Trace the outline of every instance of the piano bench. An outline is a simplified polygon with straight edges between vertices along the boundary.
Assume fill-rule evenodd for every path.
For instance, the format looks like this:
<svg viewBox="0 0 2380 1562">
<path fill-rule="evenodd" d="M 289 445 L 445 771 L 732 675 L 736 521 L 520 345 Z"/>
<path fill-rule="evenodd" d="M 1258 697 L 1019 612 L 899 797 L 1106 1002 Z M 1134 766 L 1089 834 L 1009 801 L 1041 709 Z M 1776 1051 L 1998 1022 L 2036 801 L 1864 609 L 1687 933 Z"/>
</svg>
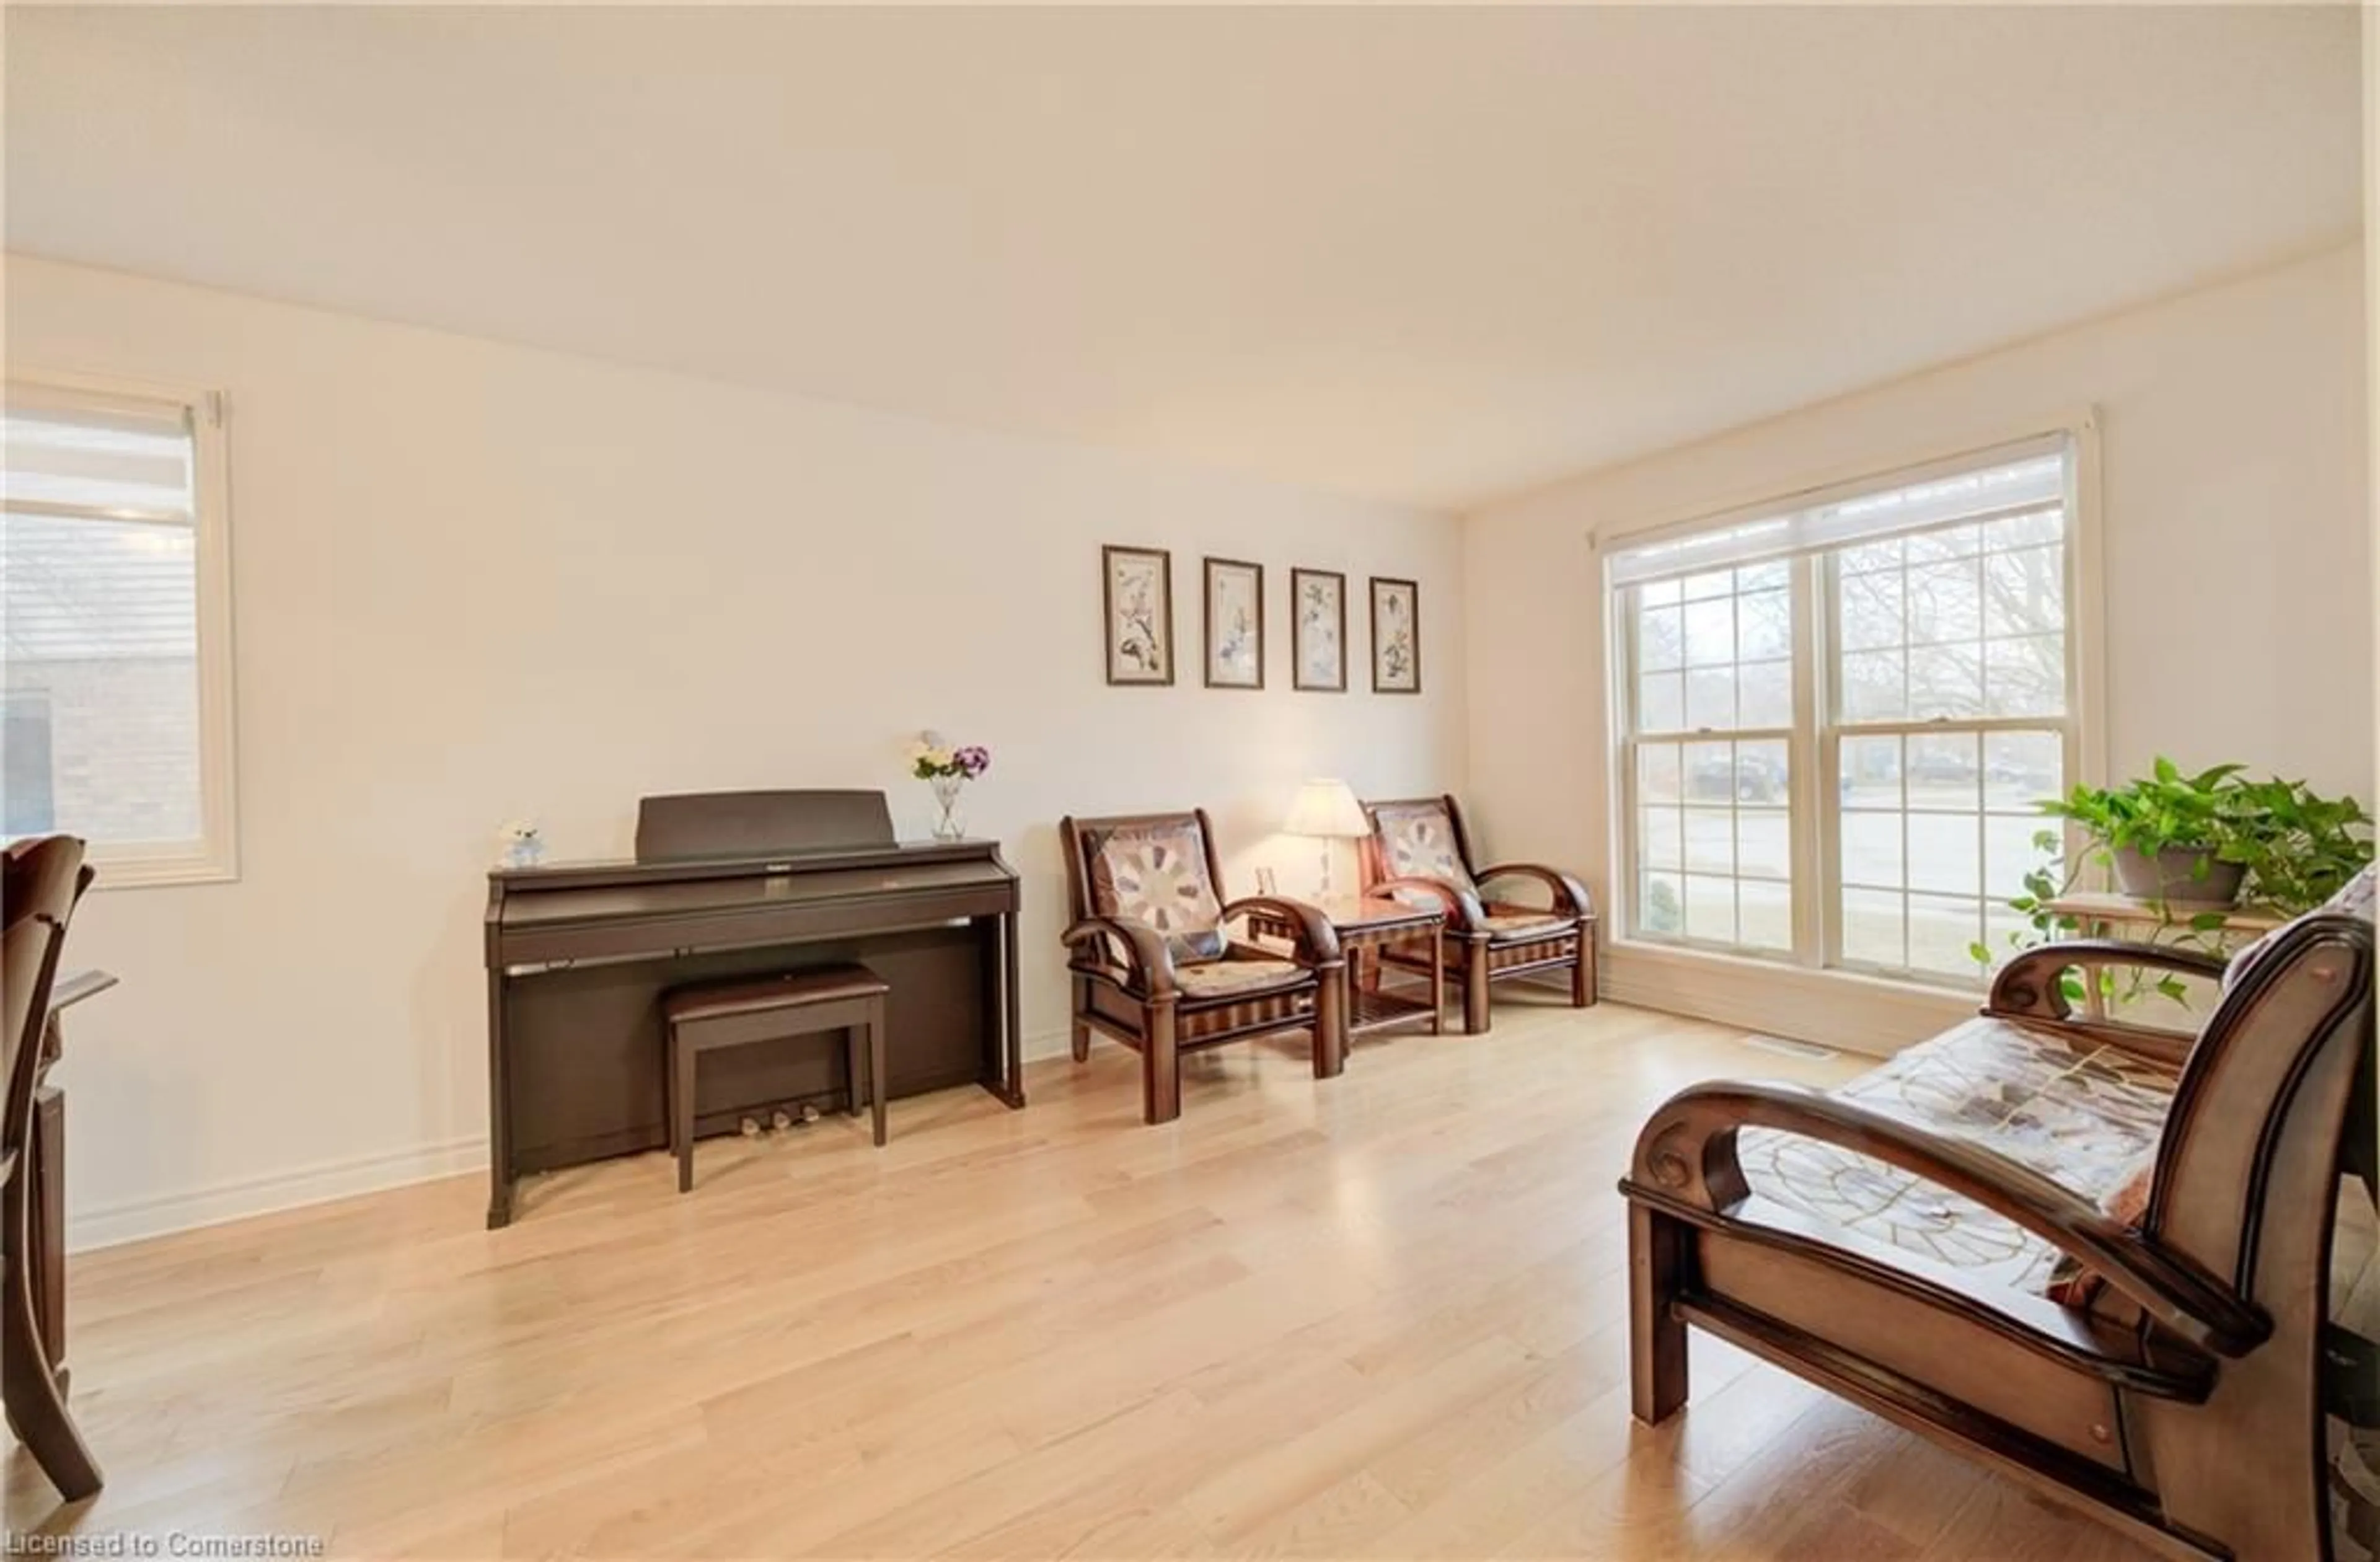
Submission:
<svg viewBox="0 0 2380 1562">
<path fill-rule="evenodd" d="M 698 984 L 673 989 L 662 997 L 668 1052 L 665 1074 L 671 1149 L 677 1165 L 679 1191 L 691 1190 L 697 1063 L 703 1052 L 770 1041 L 781 1041 L 838 1029 L 846 1030 L 850 1113 L 858 1115 L 864 1049 L 875 1145 L 881 1148 L 887 1141 L 885 999 L 889 984 L 863 964 L 839 964 L 764 978 Z"/>
</svg>

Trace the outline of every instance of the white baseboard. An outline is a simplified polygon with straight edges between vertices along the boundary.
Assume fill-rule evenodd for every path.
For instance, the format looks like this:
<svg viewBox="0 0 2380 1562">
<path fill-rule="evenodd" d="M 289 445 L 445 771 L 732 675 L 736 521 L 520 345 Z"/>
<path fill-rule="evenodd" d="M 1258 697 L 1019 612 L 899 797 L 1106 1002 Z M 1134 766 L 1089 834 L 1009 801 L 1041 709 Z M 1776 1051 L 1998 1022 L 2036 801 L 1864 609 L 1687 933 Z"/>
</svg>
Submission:
<svg viewBox="0 0 2380 1562">
<path fill-rule="evenodd" d="M 69 1214 L 66 1243 L 69 1251 L 86 1251 L 487 1168 L 488 1148 L 484 1135 L 435 1145 L 322 1163 L 295 1170 L 220 1183 L 211 1187 Z"/>
<path fill-rule="evenodd" d="M 323 1163 L 290 1171 L 215 1184 L 212 1187 L 70 1214 L 66 1236 L 69 1251 L 88 1251 L 470 1172 L 484 1172 L 488 1164 L 487 1140 L 482 1134 L 431 1146 Z M 1069 1056 L 1069 1033 L 1062 1029 L 1026 1035 L 1020 1052 L 1029 1061 Z"/>
</svg>

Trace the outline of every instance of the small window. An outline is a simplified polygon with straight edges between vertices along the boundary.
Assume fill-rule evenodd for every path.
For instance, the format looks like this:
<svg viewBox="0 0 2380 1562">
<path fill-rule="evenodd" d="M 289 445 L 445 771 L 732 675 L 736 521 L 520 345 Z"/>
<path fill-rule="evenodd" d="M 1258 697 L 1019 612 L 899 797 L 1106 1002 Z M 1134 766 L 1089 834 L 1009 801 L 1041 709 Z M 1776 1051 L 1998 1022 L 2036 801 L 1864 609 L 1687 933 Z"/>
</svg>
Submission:
<svg viewBox="0 0 2380 1562">
<path fill-rule="evenodd" d="M 2080 756 L 2076 435 L 2068 433 L 1910 470 L 1630 541 L 1607 558 L 1615 667 L 1622 891 L 1630 935 L 1796 962 L 1963 985 L 1980 978 L 1975 948 L 2003 949 L 2025 874 L 2044 860 L 2038 803 L 2070 786 Z"/>
<path fill-rule="evenodd" d="M 136 392 L 80 381 L 9 380 L 0 422 L 0 835 L 68 832 L 88 839 L 103 886 L 229 878 L 234 871 L 227 562 L 219 397 Z"/>
</svg>

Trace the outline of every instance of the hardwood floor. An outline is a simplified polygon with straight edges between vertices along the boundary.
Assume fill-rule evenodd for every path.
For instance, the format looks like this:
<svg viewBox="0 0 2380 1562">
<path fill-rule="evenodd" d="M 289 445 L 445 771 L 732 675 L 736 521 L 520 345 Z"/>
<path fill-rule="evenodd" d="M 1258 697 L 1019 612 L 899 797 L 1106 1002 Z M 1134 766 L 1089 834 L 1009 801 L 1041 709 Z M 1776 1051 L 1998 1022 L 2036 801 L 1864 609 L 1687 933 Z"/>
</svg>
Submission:
<svg viewBox="0 0 2380 1562">
<path fill-rule="evenodd" d="M 482 1231 L 483 1180 L 463 1178 L 81 1256 L 72 1270 L 74 1404 L 110 1482 L 85 1511 L 67 1514 L 19 1449 L 5 1493 L 9 1531 L 321 1536 L 333 1555 L 382 1556 L 1543 1557 L 2111 1562 L 2144 1555 L 2101 1528 L 1699 1336 L 1690 1409 L 1657 1432 L 1631 1423 L 1625 1370 L 1622 1204 L 1612 1190 L 1645 1112 L 1676 1085 L 1720 1073 L 1835 1080 L 1861 1066 L 1750 1051 L 1730 1032 L 1610 1005 L 1585 1012 L 1503 1001 L 1489 1037 L 1394 1035 L 1360 1044 L 1343 1079 L 1318 1083 L 1288 1044 L 1232 1047 L 1191 1060 L 1178 1124 L 1140 1127 L 1135 1059 L 1102 1043 L 1089 1064 L 1038 1063 L 1021 1115 L 967 1090 L 894 1104 L 892 1146 L 872 1151 L 863 1119 L 832 1118 L 767 1142 L 706 1141 L 687 1197 L 661 1153 L 533 1182 L 513 1228 Z"/>
</svg>

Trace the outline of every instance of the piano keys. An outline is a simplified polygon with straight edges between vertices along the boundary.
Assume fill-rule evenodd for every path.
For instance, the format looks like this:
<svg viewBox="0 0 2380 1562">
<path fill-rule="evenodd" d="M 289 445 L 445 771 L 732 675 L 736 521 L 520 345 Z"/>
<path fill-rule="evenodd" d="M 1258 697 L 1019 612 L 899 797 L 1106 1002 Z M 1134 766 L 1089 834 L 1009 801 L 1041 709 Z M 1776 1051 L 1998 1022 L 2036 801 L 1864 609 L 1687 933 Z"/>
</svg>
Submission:
<svg viewBox="0 0 2380 1562">
<path fill-rule="evenodd" d="M 518 1177 L 665 1146 L 662 993 L 679 984 L 861 960 L 888 981 L 888 1094 L 896 1098 L 965 1084 L 978 1084 L 1013 1108 L 1023 1106 L 1016 970 L 1018 881 L 991 841 L 897 843 L 881 793 L 779 791 L 644 799 L 635 860 L 492 871 L 484 933 L 489 996 L 492 1229 L 510 1223 Z M 826 1034 L 810 1045 L 740 1049 L 707 1062 L 696 1101 L 697 1134 L 733 1131 L 740 1116 L 768 1106 L 841 1107 L 850 1088 L 838 1039 Z"/>
</svg>

